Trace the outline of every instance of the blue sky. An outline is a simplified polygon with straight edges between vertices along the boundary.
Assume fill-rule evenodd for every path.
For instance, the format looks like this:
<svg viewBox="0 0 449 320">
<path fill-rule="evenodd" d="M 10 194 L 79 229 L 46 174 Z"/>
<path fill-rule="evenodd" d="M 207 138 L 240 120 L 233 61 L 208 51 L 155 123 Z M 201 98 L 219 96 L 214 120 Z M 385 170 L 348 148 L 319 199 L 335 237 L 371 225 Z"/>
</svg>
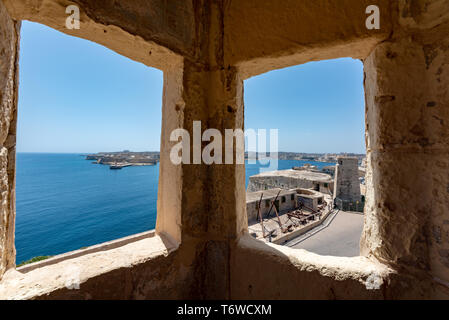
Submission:
<svg viewBox="0 0 449 320">
<path fill-rule="evenodd" d="M 22 29 L 20 64 L 19 119 L 17 148 L 19 152 L 88 152 L 115 151 L 127 149 L 135 151 L 159 151 L 160 140 L 163 73 L 160 71 L 135 62 L 97 44 L 69 36 L 39 24 L 23 22 Z M 364 152 L 364 113 L 363 66 L 361 62 L 349 58 L 310 63 L 264 74 L 245 81 L 245 128 L 262 129 L 279 128 L 279 151 L 306 152 Z"/>
</svg>

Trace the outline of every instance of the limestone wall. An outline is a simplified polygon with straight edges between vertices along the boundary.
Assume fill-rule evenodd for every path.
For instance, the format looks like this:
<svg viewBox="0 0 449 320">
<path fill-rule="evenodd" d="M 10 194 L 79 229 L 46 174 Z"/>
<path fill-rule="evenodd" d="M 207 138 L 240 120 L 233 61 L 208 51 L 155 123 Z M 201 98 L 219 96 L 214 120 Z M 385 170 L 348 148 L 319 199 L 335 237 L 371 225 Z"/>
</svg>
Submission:
<svg viewBox="0 0 449 320">
<path fill-rule="evenodd" d="M 449 298 L 449 191 L 449 0 L 326 0 L 309 1 L 247 0 L 129 1 L 65 0 L 0 0 L 0 196 L 0 275 L 10 269 L 0 282 L 0 296 L 7 298 L 90 299 L 112 298 L 127 299 L 177 298 L 196 299 L 289 299 L 355 299 Z M 128 57 L 164 71 L 164 87 L 159 195 L 156 240 L 131 243 L 124 248 L 83 256 L 23 273 L 14 271 L 14 181 L 17 90 L 17 50 L 19 22 L 14 22 L 11 17 L 18 21 L 25 19 L 42 23 L 67 33 L 100 43 Z M 216 128 L 224 134 L 224 129 L 244 129 L 243 79 L 271 70 L 314 60 L 338 58 L 347 56 L 363 59 L 365 68 L 367 163 L 366 217 L 361 246 L 363 256 L 354 258 L 323 257 L 303 251 L 258 242 L 248 236 L 245 206 L 245 170 L 243 165 L 173 165 L 169 159 L 169 133 L 176 128 L 184 128 L 192 135 L 194 119 L 202 121 L 202 129 Z M 64 27 L 66 16 L 64 7 L 70 3 L 81 6 L 83 29 L 68 32 Z M 68 290 L 62 282 L 65 270 L 75 264 L 86 269 L 80 289 Z M 381 10 L 381 30 L 368 30 L 365 25 L 366 6 L 377 3 Z M 170 251 L 163 239 L 171 239 Z"/>
<path fill-rule="evenodd" d="M 318 210 L 318 205 L 324 204 L 323 203 L 324 200 L 323 197 L 315 197 L 304 195 L 297 195 L 297 202 L 298 204 L 302 203 L 303 204 L 307 207 L 312 209 L 316 211 Z M 320 203 L 319 204 L 319 199 L 322 202 Z"/>
<path fill-rule="evenodd" d="M 18 59 L 19 33 L 20 23 L 14 22 L 11 18 L 2 2 L 0 2 L 0 279 L 6 270 L 15 266 L 14 232 L 15 210 L 15 154 L 17 110 Z"/>
<path fill-rule="evenodd" d="M 392 0 L 317 0 L 309 1 L 287 0 L 280 1 L 268 0 L 244 0 L 240 1 L 226 1 L 224 26 L 225 30 L 225 60 L 228 65 L 237 65 L 244 79 L 272 70 L 314 61 L 342 57 L 365 58 L 379 42 L 388 37 L 392 30 L 394 16 L 397 11 L 396 1 Z M 380 30 L 369 30 L 365 27 L 366 9 L 369 5 L 377 5 L 381 11 L 382 26 Z"/>
<path fill-rule="evenodd" d="M 389 299 L 393 297 L 387 292 L 391 270 L 364 257 L 350 258 L 323 257 L 300 249 L 292 249 L 287 247 L 264 243 L 247 236 L 241 238 L 233 253 L 231 299 L 238 299 L 380 299 Z"/>
<path fill-rule="evenodd" d="M 302 188 L 307 189 L 316 187 L 313 181 L 300 179 L 294 179 L 287 177 L 283 176 L 263 177 L 259 177 L 250 177 L 250 180 L 247 191 L 249 192 L 253 192 L 272 189 L 276 188 L 291 189 Z"/>
<path fill-rule="evenodd" d="M 83 300 L 94 299 L 102 300 L 107 299 L 121 300 L 130 299 L 140 300 L 145 299 L 178 299 L 189 296 L 191 290 L 195 290 L 195 276 L 191 267 L 196 256 L 187 254 L 179 255 L 180 251 L 173 239 L 165 236 L 140 239 L 136 237 L 135 241 L 123 244 L 113 241 L 104 246 L 98 245 L 95 252 L 88 248 L 82 250 L 73 258 L 62 258 L 58 261 L 54 261 L 44 267 L 21 271 L 10 270 L 4 275 L 3 282 L 0 282 L 0 299 L 33 299 L 46 300 L 60 299 L 64 300 L 69 299 Z"/>
<path fill-rule="evenodd" d="M 105 0 L 101 1 L 85 0 L 52 0 L 48 1 L 36 0 L 1 0 L 14 20 L 26 20 L 41 23 L 64 33 L 92 41 L 105 46 L 118 53 L 149 66 L 164 70 L 173 69 L 179 66 L 182 60 L 181 56 L 200 59 L 195 25 L 193 1 L 139 0 L 132 1 L 122 0 Z M 80 9 L 80 29 L 66 29 L 66 20 L 68 16 L 65 9 L 70 5 L 77 5 Z"/>
<path fill-rule="evenodd" d="M 288 170 L 281 171 L 265 172 L 264 173 L 250 177 L 247 192 L 254 192 L 279 188 L 288 190 L 293 189 L 315 189 L 318 185 L 321 192 L 330 192 L 332 181 L 331 177 L 326 174 L 302 171 Z"/>
</svg>

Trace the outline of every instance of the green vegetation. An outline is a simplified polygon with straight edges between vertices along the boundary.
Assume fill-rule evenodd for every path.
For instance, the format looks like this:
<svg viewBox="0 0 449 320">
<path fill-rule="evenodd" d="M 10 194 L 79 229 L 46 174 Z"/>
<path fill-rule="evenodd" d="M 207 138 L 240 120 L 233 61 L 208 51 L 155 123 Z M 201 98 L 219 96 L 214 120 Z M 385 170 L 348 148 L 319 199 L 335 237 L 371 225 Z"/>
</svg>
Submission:
<svg viewBox="0 0 449 320">
<path fill-rule="evenodd" d="M 19 267 L 29 264 L 45 260 L 50 258 L 53 256 L 37 256 L 39 257 L 35 257 L 27 261 L 20 263 L 22 264 L 17 265 L 17 267 Z"/>
</svg>

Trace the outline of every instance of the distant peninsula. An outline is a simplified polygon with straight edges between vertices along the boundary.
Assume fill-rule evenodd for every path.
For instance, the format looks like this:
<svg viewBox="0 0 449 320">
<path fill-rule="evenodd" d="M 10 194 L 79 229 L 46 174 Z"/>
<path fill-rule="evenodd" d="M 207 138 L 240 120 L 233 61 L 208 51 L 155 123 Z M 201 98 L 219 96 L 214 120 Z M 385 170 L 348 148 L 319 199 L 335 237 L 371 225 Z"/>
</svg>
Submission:
<svg viewBox="0 0 449 320">
<path fill-rule="evenodd" d="M 155 166 L 160 160 L 160 152 L 133 152 L 126 150 L 119 152 L 102 152 L 94 154 L 90 154 L 86 155 L 86 160 L 91 160 L 93 164 L 109 165 L 111 170 L 117 170 L 121 169 L 125 167 L 134 166 Z"/>
</svg>

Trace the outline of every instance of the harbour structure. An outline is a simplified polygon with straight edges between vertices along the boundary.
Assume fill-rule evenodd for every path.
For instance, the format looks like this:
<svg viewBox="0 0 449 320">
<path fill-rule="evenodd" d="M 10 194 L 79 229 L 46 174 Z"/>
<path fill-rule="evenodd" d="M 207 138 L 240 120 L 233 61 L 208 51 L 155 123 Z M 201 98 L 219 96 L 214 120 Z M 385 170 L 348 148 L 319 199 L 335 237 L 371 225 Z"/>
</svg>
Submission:
<svg viewBox="0 0 449 320">
<path fill-rule="evenodd" d="M 359 175 L 360 176 L 358 164 L 358 159 L 354 157 L 338 157 L 335 171 L 334 188 L 334 205 L 344 211 L 358 211 L 363 212 L 364 206 L 364 200 L 361 195 Z"/>
<path fill-rule="evenodd" d="M 110 169 L 116 170 L 131 166 L 151 166 L 156 165 L 159 161 L 160 157 L 158 152 L 136 152 L 124 151 L 122 152 L 103 152 L 95 154 L 90 154 L 86 156 L 86 160 L 95 160 L 97 164 L 108 165 L 110 166 Z"/>
<path fill-rule="evenodd" d="M 300 206 L 301 202 L 306 207 L 311 209 L 317 211 L 319 206 L 325 203 L 325 195 L 316 191 L 308 189 L 295 189 L 285 190 L 278 188 L 268 190 L 252 192 L 247 192 L 246 197 L 246 206 L 247 208 L 248 224 L 259 220 L 259 204 L 260 206 L 260 213 L 264 218 L 269 212 L 273 201 L 279 214 L 283 214 L 293 210 Z"/>
<path fill-rule="evenodd" d="M 320 225 L 333 211 L 332 200 L 332 196 L 308 189 L 299 189 L 285 190 L 277 188 L 268 190 L 254 192 L 246 194 L 247 204 L 248 229 L 253 237 L 260 240 L 280 244 L 284 244 L 289 241 Z"/>
</svg>

